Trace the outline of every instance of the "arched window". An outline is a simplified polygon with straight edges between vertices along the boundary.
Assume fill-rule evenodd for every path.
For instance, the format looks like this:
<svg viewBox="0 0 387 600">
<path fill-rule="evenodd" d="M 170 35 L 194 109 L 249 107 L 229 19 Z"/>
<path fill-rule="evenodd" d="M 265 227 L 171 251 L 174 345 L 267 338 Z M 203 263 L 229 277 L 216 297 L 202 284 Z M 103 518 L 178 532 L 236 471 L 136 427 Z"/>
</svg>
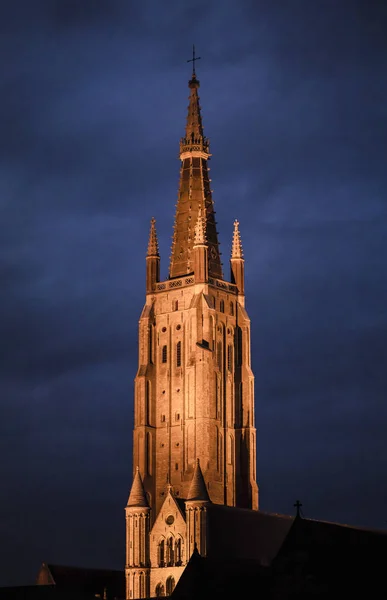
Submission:
<svg viewBox="0 0 387 600">
<path fill-rule="evenodd" d="M 144 572 L 140 572 L 139 577 L 139 598 L 144 598 L 146 597 L 145 590 L 145 577 Z"/>
<path fill-rule="evenodd" d="M 173 303 L 173 310 L 176 311 L 178 310 L 178 300 L 175 300 Z"/>
<path fill-rule="evenodd" d="M 220 303 L 220 312 L 224 313 L 224 300 L 221 300 Z"/>
<path fill-rule="evenodd" d="M 164 597 L 165 595 L 165 591 L 164 586 L 161 582 L 159 583 L 158 583 L 156 587 L 155 592 L 156 597 Z"/>
<path fill-rule="evenodd" d="M 179 538 L 177 538 L 175 545 L 175 564 L 176 566 L 180 566 L 182 563 L 182 540 L 179 536 Z"/>
<path fill-rule="evenodd" d="M 230 302 L 230 315 L 233 316 L 234 316 L 234 306 L 233 302 Z"/>
<path fill-rule="evenodd" d="M 170 575 L 167 579 L 166 584 L 166 592 L 168 596 L 171 595 L 175 587 L 175 581 L 173 577 L 171 576 Z"/>
<path fill-rule="evenodd" d="M 162 348 L 162 363 L 167 363 L 167 347 L 165 344 Z"/>
<path fill-rule="evenodd" d="M 174 564 L 174 541 L 172 537 L 169 537 L 167 541 L 167 553 L 166 560 L 167 566 L 173 566 Z"/>
<path fill-rule="evenodd" d="M 181 366 L 181 341 L 178 341 L 176 345 L 176 366 L 179 367 Z"/>
<path fill-rule="evenodd" d="M 159 567 L 161 567 L 165 566 L 165 543 L 164 539 L 161 539 L 158 545 L 158 563 Z"/>
</svg>

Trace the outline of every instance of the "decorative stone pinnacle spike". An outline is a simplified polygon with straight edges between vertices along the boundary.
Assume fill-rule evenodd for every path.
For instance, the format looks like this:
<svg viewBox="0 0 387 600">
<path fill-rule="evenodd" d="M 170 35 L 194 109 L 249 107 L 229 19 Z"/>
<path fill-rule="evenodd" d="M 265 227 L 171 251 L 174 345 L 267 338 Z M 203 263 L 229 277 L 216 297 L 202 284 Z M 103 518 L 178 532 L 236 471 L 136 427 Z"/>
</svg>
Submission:
<svg viewBox="0 0 387 600">
<path fill-rule="evenodd" d="M 149 238 L 147 253 L 147 257 L 155 256 L 159 257 L 159 251 L 157 235 L 156 228 L 155 223 L 156 225 L 156 221 L 154 217 L 152 217 Z"/>
<path fill-rule="evenodd" d="M 197 221 L 195 226 L 194 239 L 194 247 L 200 245 L 206 245 L 206 238 L 205 227 L 206 227 L 204 214 L 203 216 L 202 212 L 201 204 L 199 207 Z"/>
<path fill-rule="evenodd" d="M 239 228 L 239 224 L 238 220 L 234 220 L 234 230 L 233 234 L 232 247 L 231 258 L 234 259 L 243 259 L 243 252 L 240 233 Z"/>
</svg>

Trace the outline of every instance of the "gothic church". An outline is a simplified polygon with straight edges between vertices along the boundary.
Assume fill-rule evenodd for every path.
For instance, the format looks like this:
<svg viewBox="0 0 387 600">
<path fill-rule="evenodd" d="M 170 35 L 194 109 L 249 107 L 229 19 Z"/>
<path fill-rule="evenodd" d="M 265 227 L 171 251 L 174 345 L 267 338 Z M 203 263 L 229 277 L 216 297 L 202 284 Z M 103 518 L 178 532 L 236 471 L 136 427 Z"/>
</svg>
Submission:
<svg viewBox="0 0 387 600">
<path fill-rule="evenodd" d="M 139 363 L 135 380 L 133 457 L 134 477 L 126 509 L 126 598 L 130 600 L 171 594 L 194 550 L 204 557 L 217 545 L 215 528 L 221 513 L 215 508 L 238 507 L 249 513 L 258 509 L 258 489 L 256 481 L 256 432 L 254 418 L 254 378 L 251 368 L 250 341 L 250 321 L 245 308 L 244 263 L 238 220 L 234 224 L 229 279 L 223 274 L 209 175 L 209 140 L 204 136 L 198 92 L 199 83 L 194 70 L 189 85 L 190 94 L 185 134 L 180 143 L 181 170 L 168 279 L 160 282 L 160 260 L 155 222 L 152 218 L 146 261 L 146 300 L 139 322 Z M 229 523 L 237 514 L 223 511 L 220 517 Z"/>
</svg>

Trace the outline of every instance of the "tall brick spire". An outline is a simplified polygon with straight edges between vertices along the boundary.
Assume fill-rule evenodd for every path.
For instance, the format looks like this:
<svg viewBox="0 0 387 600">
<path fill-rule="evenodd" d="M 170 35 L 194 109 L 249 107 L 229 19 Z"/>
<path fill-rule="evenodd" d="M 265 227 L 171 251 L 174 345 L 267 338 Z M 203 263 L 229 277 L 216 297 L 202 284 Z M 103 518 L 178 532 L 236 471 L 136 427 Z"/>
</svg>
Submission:
<svg viewBox="0 0 387 600">
<path fill-rule="evenodd" d="M 195 239 L 195 228 L 198 218 L 199 209 L 201 205 L 205 223 L 205 232 L 208 248 L 208 272 L 211 277 L 223 279 L 214 209 L 210 186 L 207 162 L 210 158 L 209 147 L 209 140 L 204 136 L 198 92 L 200 84 L 194 71 L 189 82 L 190 93 L 185 135 L 180 142 L 180 152 L 181 168 L 178 198 L 175 218 L 173 239 L 169 272 L 169 278 L 181 277 L 193 271 L 192 251 Z"/>
</svg>

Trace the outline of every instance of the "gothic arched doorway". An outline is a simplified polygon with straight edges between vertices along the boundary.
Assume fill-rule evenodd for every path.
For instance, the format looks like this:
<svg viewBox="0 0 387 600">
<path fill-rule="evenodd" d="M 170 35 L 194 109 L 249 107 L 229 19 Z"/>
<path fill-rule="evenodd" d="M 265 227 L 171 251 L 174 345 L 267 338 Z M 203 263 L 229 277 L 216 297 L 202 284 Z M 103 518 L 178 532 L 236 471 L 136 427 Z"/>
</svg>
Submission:
<svg viewBox="0 0 387 600">
<path fill-rule="evenodd" d="M 173 577 L 174 576 L 169 576 L 166 581 L 166 592 L 167 596 L 171 595 L 175 587 L 175 581 Z"/>
</svg>

